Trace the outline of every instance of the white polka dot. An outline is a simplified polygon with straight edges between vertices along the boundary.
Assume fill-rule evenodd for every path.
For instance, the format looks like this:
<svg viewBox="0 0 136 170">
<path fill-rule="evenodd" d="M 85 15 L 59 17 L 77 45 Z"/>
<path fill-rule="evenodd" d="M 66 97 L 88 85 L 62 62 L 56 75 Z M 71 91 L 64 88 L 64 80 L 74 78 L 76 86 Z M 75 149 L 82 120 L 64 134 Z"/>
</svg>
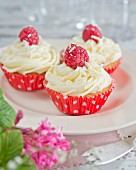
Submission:
<svg viewBox="0 0 136 170">
<path fill-rule="evenodd" d="M 60 98 L 59 95 L 56 95 L 56 98 L 59 99 Z"/>
<path fill-rule="evenodd" d="M 58 103 L 56 102 L 57 107 L 58 105 Z"/>
<path fill-rule="evenodd" d="M 101 106 L 97 105 L 96 108 L 97 109 Z"/>
<path fill-rule="evenodd" d="M 101 98 L 103 98 L 105 96 L 101 94 Z"/>
<path fill-rule="evenodd" d="M 73 113 L 78 113 L 78 110 L 74 110 Z"/>
<path fill-rule="evenodd" d="M 34 81 L 34 79 L 30 80 L 30 83 L 33 83 Z"/>
<path fill-rule="evenodd" d="M 107 100 L 107 97 L 105 97 L 104 100 Z"/>
<path fill-rule="evenodd" d="M 18 85 L 18 88 L 21 89 L 21 85 Z"/>
<path fill-rule="evenodd" d="M 89 114 L 90 113 L 89 110 L 86 110 L 85 114 Z"/>
<path fill-rule="evenodd" d="M 97 102 L 93 100 L 92 103 L 93 104 L 95 104 Z"/>
<path fill-rule="evenodd" d="M 30 87 L 28 87 L 27 90 L 30 91 L 33 89 Z"/>
<path fill-rule="evenodd" d="M 42 86 L 42 84 L 40 84 L 39 83 L 38 88 L 41 88 Z"/>
<path fill-rule="evenodd" d="M 12 79 L 15 79 L 14 75 L 12 75 Z"/>
<path fill-rule="evenodd" d="M 69 97 L 65 96 L 62 98 L 66 99 Z"/>
<path fill-rule="evenodd" d="M 85 102 L 84 101 L 82 105 L 84 106 L 87 106 L 87 103 Z"/>
<path fill-rule="evenodd" d="M 68 105 L 64 104 L 64 107 L 67 108 L 68 108 Z"/>
<path fill-rule="evenodd" d="M 10 82 L 13 80 L 9 79 L 9 83 Z"/>
<path fill-rule="evenodd" d="M 21 83 L 24 83 L 24 81 L 25 80 L 21 79 Z"/>
<path fill-rule="evenodd" d="M 74 106 L 77 102 L 78 101 L 73 101 Z"/>
</svg>

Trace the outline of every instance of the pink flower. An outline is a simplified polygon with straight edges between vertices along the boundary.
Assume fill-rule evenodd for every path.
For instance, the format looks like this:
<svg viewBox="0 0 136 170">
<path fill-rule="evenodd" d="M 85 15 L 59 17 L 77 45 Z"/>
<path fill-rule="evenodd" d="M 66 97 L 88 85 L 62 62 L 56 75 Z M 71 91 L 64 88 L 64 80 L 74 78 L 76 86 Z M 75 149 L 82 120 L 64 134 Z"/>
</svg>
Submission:
<svg viewBox="0 0 136 170">
<path fill-rule="evenodd" d="M 24 153 L 29 155 L 33 159 L 37 166 L 39 170 L 50 168 L 54 167 L 59 161 L 58 152 L 58 150 L 63 151 L 62 153 L 67 152 L 70 148 L 70 144 L 65 138 L 62 133 L 61 129 L 60 127 L 57 131 L 55 128 L 51 127 L 50 123 L 49 123 L 46 118 L 40 125 L 37 129 L 38 130 L 34 131 L 31 129 L 25 131 L 25 130 L 23 131 L 24 141 Z"/>
<path fill-rule="evenodd" d="M 17 113 L 15 121 L 15 125 L 17 125 L 23 117 L 23 113 L 20 109 Z"/>
<path fill-rule="evenodd" d="M 38 167 L 38 170 L 41 170 L 47 168 L 52 168 L 56 163 L 57 165 L 58 160 L 58 156 L 55 152 L 52 154 L 48 153 L 44 151 L 38 151 L 34 153 L 31 155 L 31 156 L 34 161 Z"/>
<path fill-rule="evenodd" d="M 51 125 L 46 118 L 45 120 L 43 120 L 38 128 L 37 127 L 37 132 L 39 132 L 42 133 L 40 132 L 47 134 L 45 133 L 50 133 L 54 132 L 55 128 L 53 127 L 51 127 Z"/>
</svg>

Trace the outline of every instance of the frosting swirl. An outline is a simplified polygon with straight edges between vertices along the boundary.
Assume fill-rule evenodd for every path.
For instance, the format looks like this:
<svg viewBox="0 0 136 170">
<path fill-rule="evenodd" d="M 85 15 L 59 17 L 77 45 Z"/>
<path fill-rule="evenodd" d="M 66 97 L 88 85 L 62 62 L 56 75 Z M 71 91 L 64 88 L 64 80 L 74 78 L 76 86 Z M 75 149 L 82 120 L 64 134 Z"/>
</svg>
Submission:
<svg viewBox="0 0 136 170">
<path fill-rule="evenodd" d="M 50 44 L 40 38 L 38 44 L 36 45 L 31 45 L 31 47 L 27 41 L 22 41 L 21 43 L 19 39 L 14 42 L 13 44 L 3 51 L 0 55 L 0 63 L 4 64 L 3 65 L 3 68 L 7 70 L 9 72 L 13 72 L 11 73 L 17 72 L 22 74 L 33 73 L 37 73 L 41 74 L 47 71 L 51 66 L 59 63 L 59 56 L 56 52 L 51 46 Z"/>
<path fill-rule="evenodd" d="M 93 36 L 93 38 L 98 40 L 98 43 L 94 42 L 96 41 L 90 40 L 89 40 L 85 42 L 84 41 L 81 36 L 77 36 L 73 38 L 73 43 L 74 43 L 81 46 L 86 49 L 91 59 L 99 64 L 102 64 L 104 66 L 109 64 L 113 62 L 118 60 L 118 59 L 122 57 L 122 53 L 120 48 L 118 44 L 114 43 L 114 41 L 112 41 L 112 40 L 105 37 L 100 38 Z"/>
<path fill-rule="evenodd" d="M 78 67 L 75 69 L 73 69 L 69 67 L 64 63 L 51 67 L 47 72 L 45 76 L 45 79 L 48 81 L 46 86 L 51 89 L 55 91 L 59 92 L 65 95 L 74 96 L 84 96 L 88 94 L 92 94 L 94 93 L 101 92 L 102 90 L 110 85 L 112 80 L 111 79 L 108 73 L 101 67 L 95 63 L 91 62 L 91 63 L 86 62 L 84 67 Z"/>
</svg>

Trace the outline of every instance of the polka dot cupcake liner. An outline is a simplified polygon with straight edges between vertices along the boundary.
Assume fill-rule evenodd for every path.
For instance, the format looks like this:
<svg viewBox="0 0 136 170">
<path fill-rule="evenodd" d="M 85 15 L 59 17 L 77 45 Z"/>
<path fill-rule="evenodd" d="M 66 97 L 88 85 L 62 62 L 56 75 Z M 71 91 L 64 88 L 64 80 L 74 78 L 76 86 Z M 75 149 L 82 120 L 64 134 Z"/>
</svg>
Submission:
<svg viewBox="0 0 136 170">
<path fill-rule="evenodd" d="M 11 73 L 7 71 L 1 67 L 11 86 L 18 90 L 27 91 L 31 91 L 40 90 L 44 88 L 43 82 L 44 78 L 44 74 L 30 74 L 24 75 L 17 73 Z"/>
<path fill-rule="evenodd" d="M 114 72 L 118 67 L 121 63 L 122 62 L 122 58 L 119 59 L 113 63 L 109 64 L 109 65 L 104 67 L 105 71 L 106 71 L 110 74 Z"/>
<path fill-rule="evenodd" d="M 86 115 L 93 114 L 100 110 L 101 108 L 105 103 L 112 91 L 114 87 L 114 82 L 112 82 L 112 83 L 109 88 L 109 89 L 103 92 L 93 96 L 86 96 L 82 97 L 81 95 L 80 97 L 74 96 L 76 97 L 70 96 L 65 96 L 59 93 L 48 88 L 46 88 L 46 89 L 50 96 L 53 102 L 58 109 L 62 112 L 66 113 L 66 114 L 75 116 Z"/>
</svg>

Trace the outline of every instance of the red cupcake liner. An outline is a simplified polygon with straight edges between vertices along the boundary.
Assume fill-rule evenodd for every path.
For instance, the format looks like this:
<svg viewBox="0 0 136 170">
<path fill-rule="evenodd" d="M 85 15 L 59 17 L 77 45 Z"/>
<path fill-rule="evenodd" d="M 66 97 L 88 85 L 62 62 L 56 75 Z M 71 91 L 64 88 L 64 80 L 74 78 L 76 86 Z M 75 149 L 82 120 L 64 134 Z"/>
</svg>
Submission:
<svg viewBox="0 0 136 170">
<path fill-rule="evenodd" d="M 46 87 L 46 89 L 50 96 L 52 100 L 55 105 L 60 111 L 69 114 L 67 115 L 72 115 L 76 116 L 85 115 L 93 114 L 99 110 L 101 109 L 101 108 L 105 103 L 113 89 L 115 85 L 113 81 L 108 90 L 104 92 L 93 96 L 94 97 L 88 96 L 83 96 L 78 97 L 74 96 L 64 96 L 64 95 L 57 92 Z"/>
<path fill-rule="evenodd" d="M 11 73 L 7 71 L 1 67 L 11 86 L 18 90 L 27 91 L 31 91 L 40 90 L 44 88 L 43 82 L 44 80 L 44 74 L 29 74 L 23 75 L 19 73 Z"/>
<path fill-rule="evenodd" d="M 114 63 L 112 67 L 112 63 L 110 67 L 110 65 L 109 63 L 109 67 L 104 67 L 104 70 L 108 72 L 110 74 L 114 72 L 118 67 L 121 63 L 122 62 L 122 58 L 121 58 L 117 60 L 115 64 Z"/>
</svg>

